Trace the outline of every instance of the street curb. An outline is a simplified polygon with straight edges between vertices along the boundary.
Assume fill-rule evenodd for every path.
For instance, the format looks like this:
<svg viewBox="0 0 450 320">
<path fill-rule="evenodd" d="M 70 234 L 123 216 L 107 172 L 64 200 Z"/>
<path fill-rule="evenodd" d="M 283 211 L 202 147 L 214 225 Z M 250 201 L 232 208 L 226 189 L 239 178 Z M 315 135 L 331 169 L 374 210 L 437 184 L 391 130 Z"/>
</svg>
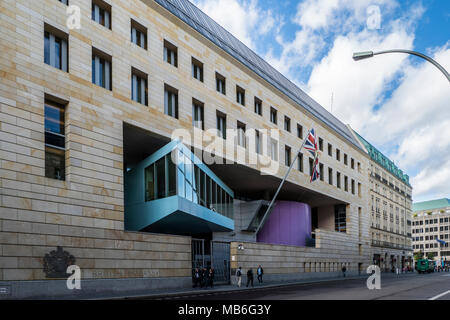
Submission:
<svg viewBox="0 0 450 320">
<path fill-rule="evenodd" d="M 256 291 L 273 288 L 295 286 L 297 285 L 318 283 L 335 281 L 363 279 L 367 277 L 365 274 L 364 276 L 335 278 L 329 279 L 318 279 L 314 280 L 293 282 L 279 283 L 270 284 L 266 285 L 253 287 L 249 288 L 245 287 L 241 288 L 236 287 L 227 289 L 205 290 L 200 290 L 202 289 L 195 290 L 176 292 L 150 294 L 128 295 L 120 297 L 105 297 L 93 299 L 94 300 L 103 300 L 107 299 L 114 300 L 122 300 L 145 299 L 153 299 L 173 297 L 178 297 L 200 295 L 215 294 L 219 294 L 250 291 L 251 290 Z"/>
</svg>

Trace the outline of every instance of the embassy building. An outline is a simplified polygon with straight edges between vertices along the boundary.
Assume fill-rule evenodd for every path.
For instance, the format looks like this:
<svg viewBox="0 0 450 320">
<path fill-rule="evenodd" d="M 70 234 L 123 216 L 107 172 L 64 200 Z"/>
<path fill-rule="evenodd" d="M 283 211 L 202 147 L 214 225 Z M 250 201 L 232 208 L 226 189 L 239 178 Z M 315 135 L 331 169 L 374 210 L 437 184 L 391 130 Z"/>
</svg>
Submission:
<svg viewBox="0 0 450 320">
<path fill-rule="evenodd" d="M 0 298 L 94 297 L 150 293 L 153 289 L 191 287 L 193 267 L 215 267 L 217 283 L 230 283 L 238 265 L 245 270 L 263 265 L 267 281 L 290 281 L 298 279 L 336 277 L 344 265 L 350 274 L 364 273 L 372 258 L 369 169 L 370 158 L 357 137 L 351 130 L 262 59 L 187 0 L 20 0 L 0 2 L 0 243 Z M 314 160 L 307 151 L 296 154 L 310 128 L 315 128 L 320 155 L 319 164 L 320 180 L 309 182 Z M 81 290 L 69 290 L 66 285 L 67 266 L 78 265 L 81 277 Z M 270 212 L 268 206 L 291 163 L 293 167 Z M 76 24 L 76 7 L 80 14 L 80 25 Z"/>
</svg>

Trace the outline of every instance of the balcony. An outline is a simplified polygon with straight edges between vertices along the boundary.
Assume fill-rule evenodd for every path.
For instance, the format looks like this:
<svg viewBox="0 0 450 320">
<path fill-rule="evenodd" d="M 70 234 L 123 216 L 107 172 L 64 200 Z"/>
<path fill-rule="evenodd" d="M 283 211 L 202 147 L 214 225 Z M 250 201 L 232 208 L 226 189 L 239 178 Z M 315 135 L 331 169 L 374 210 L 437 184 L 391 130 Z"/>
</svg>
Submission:
<svg viewBox="0 0 450 320">
<path fill-rule="evenodd" d="M 224 232 L 234 230 L 233 211 L 233 191 L 228 187 L 180 141 L 172 141 L 138 164 L 127 172 L 125 176 L 125 230 L 185 235 L 213 232 Z"/>
<path fill-rule="evenodd" d="M 393 243 L 385 241 L 377 240 L 372 240 L 370 244 L 374 247 L 386 248 L 402 250 L 412 251 L 412 246 L 409 246 L 398 244 Z"/>
</svg>

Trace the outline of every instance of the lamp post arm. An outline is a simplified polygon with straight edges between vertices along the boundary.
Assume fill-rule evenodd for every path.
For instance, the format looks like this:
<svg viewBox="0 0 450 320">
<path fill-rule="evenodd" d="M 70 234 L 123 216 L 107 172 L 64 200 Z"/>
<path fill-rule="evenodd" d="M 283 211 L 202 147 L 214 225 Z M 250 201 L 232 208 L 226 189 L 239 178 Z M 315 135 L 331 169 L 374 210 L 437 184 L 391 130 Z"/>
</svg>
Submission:
<svg viewBox="0 0 450 320">
<path fill-rule="evenodd" d="M 431 58 L 425 55 L 415 51 L 399 49 L 392 49 L 394 50 L 389 50 L 377 52 L 374 52 L 373 55 L 378 55 L 388 53 L 405 53 L 417 56 L 426 60 L 431 63 L 441 71 L 446 77 L 449 82 L 450 82 L 450 76 L 449 74 L 444 67 L 441 66 L 441 65 Z"/>
</svg>

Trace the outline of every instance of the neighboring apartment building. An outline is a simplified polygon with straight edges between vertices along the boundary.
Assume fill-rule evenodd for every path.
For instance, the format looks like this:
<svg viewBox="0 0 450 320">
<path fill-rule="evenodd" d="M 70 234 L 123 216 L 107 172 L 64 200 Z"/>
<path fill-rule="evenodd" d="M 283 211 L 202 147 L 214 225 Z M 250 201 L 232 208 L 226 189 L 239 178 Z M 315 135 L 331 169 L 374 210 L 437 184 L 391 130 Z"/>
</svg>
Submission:
<svg viewBox="0 0 450 320">
<path fill-rule="evenodd" d="M 412 241 L 411 237 L 412 193 L 412 188 L 409 182 L 409 177 L 405 174 L 390 160 L 366 140 L 354 131 L 356 137 L 360 140 L 362 145 L 367 151 L 371 159 L 368 169 L 370 188 L 369 208 L 370 212 L 370 232 L 373 255 L 373 263 L 379 266 L 384 271 L 391 271 L 396 268 L 412 267 Z"/>
<path fill-rule="evenodd" d="M 364 272 L 371 263 L 369 193 L 369 156 L 346 126 L 187 0 L 35 0 L 0 1 L 0 197 L 0 298 L 116 294 L 126 292 L 143 292 L 155 288 L 178 288 L 191 286 L 192 267 L 214 266 L 217 282 L 227 282 L 239 264 L 245 269 L 263 264 L 267 280 L 284 280 L 337 275 L 344 264 L 350 273 Z M 305 151 L 300 155 L 271 212 L 265 216 L 266 208 L 308 131 L 313 126 L 319 139 L 321 179 L 311 183 L 312 158 Z M 83 282 L 81 291 L 68 291 L 65 279 L 67 265 L 79 265 Z M 404 245 L 406 206 L 393 198 L 401 222 L 386 233 L 400 239 L 398 243 Z M 66 5 L 79 6 L 81 15 L 81 29 L 68 30 Z M 205 134 L 193 147 L 174 138 L 174 130 L 186 134 Z M 243 155 L 243 160 L 219 164 L 220 159 L 233 160 Z M 269 128 L 276 133 L 268 139 L 266 132 Z M 212 150 L 211 141 L 219 143 Z"/>
<path fill-rule="evenodd" d="M 414 209 L 412 226 L 413 245 L 414 253 L 422 253 L 426 258 L 431 252 L 436 260 L 440 262 L 445 261 L 450 261 L 450 250 L 449 246 L 450 238 L 450 199 L 446 198 L 413 203 L 413 211 Z"/>
</svg>

